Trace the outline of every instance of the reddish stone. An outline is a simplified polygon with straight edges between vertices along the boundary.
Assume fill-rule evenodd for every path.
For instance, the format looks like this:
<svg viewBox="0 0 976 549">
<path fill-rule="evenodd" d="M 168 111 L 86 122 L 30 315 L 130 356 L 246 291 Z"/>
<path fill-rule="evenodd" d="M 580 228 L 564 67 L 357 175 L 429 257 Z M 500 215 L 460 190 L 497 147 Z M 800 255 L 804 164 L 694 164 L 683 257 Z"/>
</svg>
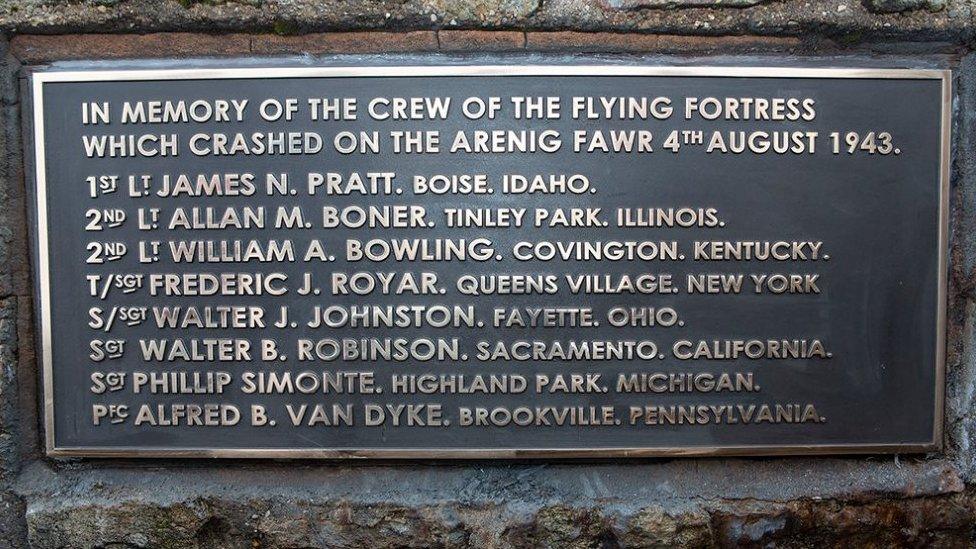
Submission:
<svg viewBox="0 0 976 549">
<path fill-rule="evenodd" d="M 242 55 L 250 53 L 250 36 L 243 34 L 232 34 L 220 35 L 189 33 L 156 33 L 144 35 L 122 34 L 27 35 L 15 36 L 11 42 L 11 52 L 27 65 L 60 60 L 183 57 Z"/>
<path fill-rule="evenodd" d="M 664 53 L 673 52 L 705 52 L 720 51 L 724 53 L 752 51 L 782 51 L 792 49 L 801 45 L 801 41 L 796 38 L 784 38 L 749 36 L 689 36 L 619 33 L 563 31 L 565 32 L 531 32 L 526 35 L 526 49 L 542 51 L 640 52 Z"/>
<path fill-rule="evenodd" d="M 655 51 L 659 39 L 658 35 L 644 34 L 594 33 L 570 31 L 560 32 L 529 32 L 526 36 L 526 48 L 532 50 L 553 51 Z"/>
<path fill-rule="evenodd" d="M 803 42 L 799 39 L 791 37 L 732 36 L 694 36 L 672 35 L 660 35 L 656 51 L 662 53 L 703 52 L 737 53 L 752 52 L 779 52 L 788 51 L 801 46 Z"/>
<path fill-rule="evenodd" d="M 470 30 L 445 30 L 438 33 L 440 49 L 446 51 L 506 51 L 523 49 L 525 45 L 525 33 L 518 31 L 492 31 Z"/>
<path fill-rule="evenodd" d="M 251 46 L 253 54 L 260 55 L 306 53 L 315 54 L 349 53 L 413 52 L 422 51 L 436 51 L 438 47 L 436 33 L 432 31 L 400 32 L 349 32 L 321 33 L 291 36 L 265 35 L 256 35 L 252 37 Z"/>
</svg>

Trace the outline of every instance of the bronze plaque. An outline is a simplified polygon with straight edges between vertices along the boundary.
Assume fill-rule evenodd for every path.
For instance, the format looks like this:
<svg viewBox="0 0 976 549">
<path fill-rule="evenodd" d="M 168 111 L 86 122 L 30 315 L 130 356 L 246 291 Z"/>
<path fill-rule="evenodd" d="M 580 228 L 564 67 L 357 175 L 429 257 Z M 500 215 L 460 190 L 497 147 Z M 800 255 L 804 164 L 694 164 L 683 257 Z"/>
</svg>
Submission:
<svg viewBox="0 0 976 549">
<path fill-rule="evenodd" d="M 929 451 L 941 444 L 944 343 L 949 73 L 935 70 L 563 65 L 242 67 L 229 63 L 195 68 L 67 66 L 32 73 L 35 260 L 48 453 L 60 456 L 303 457 L 561 457 Z"/>
</svg>

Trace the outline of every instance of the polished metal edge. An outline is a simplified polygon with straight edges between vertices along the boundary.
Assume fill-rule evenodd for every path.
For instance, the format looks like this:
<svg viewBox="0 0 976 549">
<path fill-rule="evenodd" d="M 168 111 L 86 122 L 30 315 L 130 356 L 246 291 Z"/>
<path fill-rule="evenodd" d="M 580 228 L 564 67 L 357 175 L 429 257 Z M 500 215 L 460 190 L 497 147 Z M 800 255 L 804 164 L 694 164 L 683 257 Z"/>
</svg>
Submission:
<svg viewBox="0 0 976 549">
<path fill-rule="evenodd" d="M 53 457 L 135 458 L 291 458 L 346 459 L 369 458 L 408 459 L 477 459 L 750 456 L 787 456 L 840 454 L 919 453 L 939 451 L 943 448 L 944 427 L 949 195 L 952 98 L 951 71 L 934 69 L 842 68 L 617 66 L 613 65 L 503 65 L 420 66 L 159 69 L 135 70 L 36 70 L 30 74 L 34 136 L 34 166 L 37 255 L 44 413 L 46 455 Z M 429 448 L 419 449 L 397 448 L 311 449 L 239 448 L 207 449 L 192 448 L 84 447 L 58 447 L 55 440 L 52 349 L 51 344 L 50 285 L 44 145 L 43 84 L 66 82 L 271 78 L 360 77 L 434 77 L 438 76 L 653 76 L 676 77 L 881 79 L 939 79 L 942 85 L 939 202 L 939 220 L 935 403 L 933 440 L 925 443 L 658 447 L 556 448 Z"/>
<path fill-rule="evenodd" d="M 939 180 L 940 201 L 939 206 L 938 278 L 936 332 L 936 372 L 935 403 L 936 407 L 934 416 L 933 437 L 937 449 L 941 451 L 944 444 L 945 400 L 945 369 L 947 341 L 948 275 L 949 245 L 950 188 L 951 168 L 951 136 L 953 92 L 951 71 L 945 69 L 941 74 L 942 92 L 941 121 L 941 140 Z"/>
<path fill-rule="evenodd" d="M 32 101 L 32 119 L 34 135 L 34 175 L 36 234 L 37 250 L 35 257 L 37 271 L 36 276 L 38 291 L 42 370 L 43 380 L 44 422 L 45 430 L 44 437 L 46 450 L 50 454 L 56 450 L 54 435 L 54 409 L 50 301 L 50 279 L 46 190 L 46 177 L 43 104 L 43 79 L 31 78 Z"/>
<path fill-rule="evenodd" d="M 748 456 L 789 456 L 845 454 L 910 453 L 924 453 L 938 450 L 938 444 L 877 444 L 873 445 L 839 444 L 835 445 L 755 446 L 704 446 L 641 448 L 617 447 L 595 448 L 504 448 L 500 449 L 478 448 L 373 448 L 351 449 L 276 449 L 272 448 L 236 449 L 172 448 L 149 449 L 134 447 L 105 448 L 99 447 L 74 447 L 58 448 L 48 454 L 53 457 L 78 457 L 111 458 L 122 457 L 185 458 L 189 457 L 249 459 L 253 458 L 338 459 L 505 459 L 528 458 L 604 458 Z"/>
<path fill-rule="evenodd" d="M 706 67 L 590 65 L 481 65 L 456 66 L 418 65 L 412 66 L 307 67 L 154 69 L 80 71 L 76 70 L 41 70 L 34 72 L 33 77 L 45 82 L 123 81 L 258 78 L 372 77 L 500 76 L 655 76 L 678 77 L 810 78 L 913 79 L 940 79 L 945 71 L 933 69 L 808 68 L 764 67 Z"/>
</svg>

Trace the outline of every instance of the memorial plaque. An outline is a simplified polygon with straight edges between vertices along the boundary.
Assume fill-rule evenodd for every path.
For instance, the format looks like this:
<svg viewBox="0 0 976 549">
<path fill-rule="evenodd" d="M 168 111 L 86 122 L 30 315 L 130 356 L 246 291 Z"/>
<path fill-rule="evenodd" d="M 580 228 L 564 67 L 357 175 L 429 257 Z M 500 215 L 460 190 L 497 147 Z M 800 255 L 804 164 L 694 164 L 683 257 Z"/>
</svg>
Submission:
<svg viewBox="0 0 976 549">
<path fill-rule="evenodd" d="M 311 457 L 563 457 L 928 451 L 941 444 L 944 343 L 949 74 L 932 70 L 490 65 L 144 69 L 46 69 L 32 73 L 34 232 L 48 453 L 61 456 Z"/>
</svg>

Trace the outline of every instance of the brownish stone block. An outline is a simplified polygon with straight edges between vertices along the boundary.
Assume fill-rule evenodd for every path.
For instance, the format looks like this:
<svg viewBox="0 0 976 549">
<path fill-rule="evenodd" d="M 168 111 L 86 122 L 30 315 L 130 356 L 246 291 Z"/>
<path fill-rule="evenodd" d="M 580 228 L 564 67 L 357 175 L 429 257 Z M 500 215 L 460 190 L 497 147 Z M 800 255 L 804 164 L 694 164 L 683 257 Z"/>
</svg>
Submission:
<svg viewBox="0 0 976 549">
<path fill-rule="evenodd" d="M 507 51 L 525 48 L 525 33 L 518 31 L 493 31 L 471 30 L 445 30 L 438 33 L 440 49 L 446 51 Z"/>
<path fill-rule="evenodd" d="M 670 53 L 704 53 L 720 51 L 726 53 L 753 51 L 781 51 L 793 49 L 801 45 L 801 41 L 797 38 L 787 37 L 783 38 L 751 36 L 689 36 L 628 33 L 615 33 L 563 31 L 564 32 L 531 32 L 526 34 L 526 48 L 530 50 L 543 51 L 631 52 Z"/>
<path fill-rule="evenodd" d="M 34 64 L 58 60 L 142 58 L 217 56 L 249 54 L 250 49 L 250 36 L 243 34 L 232 34 L 220 35 L 189 33 L 156 33 L 144 35 L 121 34 L 29 35 L 16 36 L 11 42 L 11 52 L 25 63 Z"/>
<path fill-rule="evenodd" d="M 237 55 L 261 55 L 405 52 L 446 51 L 508 51 L 526 48 L 537 51 L 647 52 L 662 53 L 686 53 L 772 51 L 784 51 L 797 48 L 803 43 L 797 38 L 784 38 L 749 36 L 692 36 L 564 31 L 556 32 L 486 31 L 476 30 L 445 30 L 438 33 L 434 31 L 394 32 L 339 32 L 289 36 L 232 34 L 220 35 L 189 33 L 160 33 L 141 35 L 80 34 L 70 35 L 22 35 L 14 37 L 11 43 L 12 53 L 26 63 L 40 63 L 58 60 L 223 56 Z"/>
<path fill-rule="evenodd" d="M 315 54 L 346 53 L 416 52 L 421 51 L 436 51 L 438 47 L 436 33 L 432 31 L 400 32 L 350 32 L 320 33 L 294 36 L 256 35 L 252 37 L 252 53 L 260 55 L 308 53 Z"/>
<path fill-rule="evenodd" d="M 526 36 L 526 48 L 530 50 L 545 51 L 655 51 L 660 37 L 651 34 L 587 32 L 567 31 L 559 32 L 529 32 Z"/>
<path fill-rule="evenodd" d="M 791 37 L 732 36 L 695 36 L 673 35 L 660 35 L 657 45 L 657 52 L 664 53 L 705 53 L 718 52 L 733 53 L 756 52 L 780 52 L 792 50 L 803 45 L 799 38 Z"/>
</svg>

